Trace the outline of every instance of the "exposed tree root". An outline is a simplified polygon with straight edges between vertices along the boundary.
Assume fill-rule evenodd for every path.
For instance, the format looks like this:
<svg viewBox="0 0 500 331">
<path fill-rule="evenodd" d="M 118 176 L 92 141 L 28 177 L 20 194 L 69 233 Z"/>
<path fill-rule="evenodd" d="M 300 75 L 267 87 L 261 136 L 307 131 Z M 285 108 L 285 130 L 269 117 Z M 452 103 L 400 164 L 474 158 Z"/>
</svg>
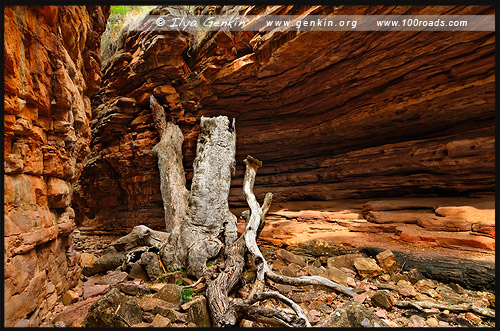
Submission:
<svg viewBox="0 0 500 331">
<path fill-rule="evenodd" d="M 160 142 L 153 149 L 158 156 L 161 179 L 161 188 L 165 211 L 166 232 L 152 230 L 144 226 L 138 226 L 128 235 L 117 240 L 113 244 L 117 250 L 131 250 L 126 263 L 138 254 L 154 246 L 160 255 L 160 263 L 164 271 L 186 267 L 188 274 L 198 277 L 198 281 L 189 287 L 195 287 L 202 282 L 207 282 L 206 295 L 213 327 L 253 326 L 251 321 L 273 326 L 300 327 L 311 327 L 306 314 L 300 306 L 282 293 L 265 290 L 266 281 L 294 286 L 312 285 L 325 287 L 353 298 L 356 294 L 352 289 L 320 276 L 289 277 L 275 273 L 267 262 L 257 244 L 257 239 L 265 224 L 265 217 L 271 205 L 272 193 L 267 193 L 261 207 L 253 192 L 256 174 L 262 162 L 250 156 L 243 160 L 246 166 L 243 183 L 243 192 L 249 207 L 242 215 L 246 222 L 244 233 L 237 237 L 236 218 L 229 210 L 227 200 L 235 152 L 234 119 L 231 125 L 227 117 L 207 118 L 202 117 L 200 127 L 192 187 L 190 193 L 185 187 L 184 171 L 182 165 L 182 133 L 178 126 L 166 120 L 163 108 L 152 95 L 150 102 L 156 127 L 161 137 Z M 457 305 L 448 305 L 426 302 L 395 301 L 396 306 L 423 310 L 427 308 L 445 309 L 455 312 L 471 311 L 489 317 L 496 317 L 492 309 L 478 307 L 471 304 Z M 233 293 L 240 283 L 246 262 L 255 265 L 257 272 L 249 294 L 245 299 L 234 297 Z M 286 305 L 288 309 L 264 307 L 258 304 L 266 300 L 273 300 Z M 223 253 L 224 263 L 209 267 L 206 262 L 219 254 Z M 377 283 L 380 288 L 396 288 Z M 245 256 L 251 260 L 245 262 Z"/>
<path fill-rule="evenodd" d="M 207 281 L 206 294 L 212 321 L 213 327 L 236 326 L 242 319 L 255 321 L 276 326 L 311 327 L 302 308 L 284 295 L 276 292 L 264 292 L 266 278 L 275 282 L 294 286 L 311 285 L 319 285 L 355 297 L 352 289 L 318 276 L 288 277 L 276 274 L 271 270 L 257 244 L 257 239 L 265 224 L 265 217 L 271 205 L 272 194 L 268 192 L 261 207 L 253 192 L 256 174 L 262 162 L 250 156 L 244 160 L 246 167 L 243 185 L 244 194 L 250 209 L 242 214 L 247 224 L 244 233 L 237 239 L 236 218 L 229 210 L 227 199 L 235 152 L 235 145 L 234 119 L 231 125 L 227 117 L 201 118 L 196 157 L 193 165 L 194 173 L 190 192 L 185 187 L 185 181 L 182 163 L 182 132 L 175 123 L 167 122 L 163 108 L 152 95 L 150 105 L 157 130 L 161 138 L 153 150 L 158 156 L 158 163 L 161 179 L 161 188 L 165 211 L 166 232 L 160 250 L 161 264 L 170 270 L 185 267 L 188 273 L 199 278 L 193 287 L 203 281 Z M 248 250 L 258 273 L 246 300 L 230 298 L 230 294 L 239 283 L 245 267 L 245 257 Z M 218 254 L 224 248 L 225 267 L 219 274 L 215 274 L 217 268 L 206 267 L 206 261 Z M 269 299 L 274 299 L 290 307 L 291 311 L 284 309 L 275 309 L 259 306 L 259 302 Z M 140 234 L 140 239 L 153 237 L 155 233 L 146 228 Z"/>
<path fill-rule="evenodd" d="M 245 211 L 242 215 L 247 223 L 244 233 L 226 249 L 226 268 L 218 275 L 216 279 L 210 282 L 206 292 L 212 320 L 214 327 L 235 326 L 242 319 L 263 323 L 275 326 L 298 327 L 307 327 L 311 326 L 303 309 L 290 299 L 277 292 L 264 292 L 266 277 L 274 282 L 296 286 L 309 285 L 320 285 L 353 297 L 355 296 L 354 291 L 323 277 L 316 276 L 289 277 L 276 274 L 271 270 L 258 246 L 256 241 L 265 221 L 265 216 L 271 204 L 272 194 L 267 194 L 261 207 L 257 201 L 253 191 L 256 173 L 262 163 L 248 155 L 244 161 L 246 168 L 243 185 L 244 193 L 251 211 Z M 229 299 L 229 294 L 237 284 L 243 272 L 245 264 L 244 256 L 248 249 L 257 268 L 257 275 L 247 300 Z M 276 308 L 269 308 L 255 305 L 259 302 L 268 299 L 275 299 L 289 306 L 293 311 Z"/>
<path fill-rule="evenodd" d="M 415 308 L 422 311 L 425 309 L 438 308 L 436 309 L 447 310 L 454 312 L 464 312 L 471 311 L 490 318 L 495 318 L 495 311 L 491 309 L 487 308 L 479 307 L 472 304 L 450 305 L 436 303 L 423 301 L 418 301 L 414 302 L 408 301 L 395 301 L 395 305 L 399 307 L 406 308 Z"/>
<path fill-rule="evenodd" d="M 311 327 L 311 326 L 303 309 L 290 299 L 279 293 L 273 292 L 263 292 L 261 293 L 257 293 L 253 295 L 247 300 L 244 302 L 250 305 L 256 302 L 272 298 L 282 301 L 284 303 L 294 310 L 298 317 L 298 318 L 303 320 L 306 327 Z"/>
</svg>

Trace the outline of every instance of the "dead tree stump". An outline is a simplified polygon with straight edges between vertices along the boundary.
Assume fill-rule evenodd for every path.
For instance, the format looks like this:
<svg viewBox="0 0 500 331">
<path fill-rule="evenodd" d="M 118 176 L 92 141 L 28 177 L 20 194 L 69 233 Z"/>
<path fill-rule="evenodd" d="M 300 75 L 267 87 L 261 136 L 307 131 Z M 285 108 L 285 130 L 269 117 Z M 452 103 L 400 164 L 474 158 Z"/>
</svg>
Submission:
<svg viewBox="0 0 500 331">
<path fill-rule="evenodd" d="M 185 188 L 186 183 L 182 161 L 182 133 L 176 124 L 166 122 L 163 108 L 152 95 L 150 101 L 156 127 L 161 137 L 160 142 L 153 149 L 157 156 L 161 179 L 161 191 L 165 210 L 166 238 L 160 248 L 160 257 L 167 269 L 173 270 L 185 268 L 188 274 L 199 278 L 198 283 L 203 281 L 208 284 L 206 293 L 213 326 L 217 327 L 236 326 L 244 319 L 276 326 L 309 327 L 310 323 L 301 307 L 280 293 L 265 290 L 266 279 L 279 283 L 298 286 L 305 285 L 316 285 L 325 287 L 354 297 L 354 290 L 318 276 L 289 277 L 275 274 L 268 265 L 257 244 L 257 238 L 265 223 L 265 217 L 271 204 L 272 194 L 267 194 L 262 205 L 258 203 L 253 191 L 257 171 L 262 162 L 248 155 L 244 161 L 246 168 L 243 184 L 243 191 L 250 209 L 242 214 L 247 224 L 243 234 L 237 238 L 236 217 L 229 211 L 228 200 L 231 178 L 234 171 L 236 138 L 235 123 L 224 116 L 209 118 L 201 117 L 200 132 L 197 143 L 197 153 L 193 166 L 194 173 L 190 192 Z M 247 299 L 231 298 L 229 294 L 237 287 L 245 267 L 245 254 L 247 250 L 257 268 L 257 276 Z M 256 303 L 269 299 L 277 300 L 292 309 L 270 308 L 260 306 Z M 208 268 L 205 263 L 216 256 L 224 260 L 223 267 L 217 268 Z M 145 231 L 150 236 L 150 232 L 141 228 L 141 233 Z"/>
</svg>

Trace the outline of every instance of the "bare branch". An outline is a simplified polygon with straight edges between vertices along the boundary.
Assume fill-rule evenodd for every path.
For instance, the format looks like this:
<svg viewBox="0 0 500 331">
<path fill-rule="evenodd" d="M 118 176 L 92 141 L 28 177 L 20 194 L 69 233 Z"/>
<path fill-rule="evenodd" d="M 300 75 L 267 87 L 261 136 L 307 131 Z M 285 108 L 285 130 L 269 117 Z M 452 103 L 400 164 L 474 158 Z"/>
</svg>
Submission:
<svg viewBox="0 0 500 331">
<path fill-rule="evenodd" d="M 245 250 L 244 237 L 240 236 L 237 240 L 230 245 L 227 250 L 227 254 L 226 266 L 223 272 L 220 273 L 215 280 L 208 285 L 206 292 L 214 327 L 229 326 L 234 326 L 237 322 L 236 313 L 231 304 L 228 295 L 236 285 L 241 278 L 245 264 L 244 257 Z"/>
<path fill-rule="evenodd" d="M 491 309 L 487 308 L 479 307 L 472 304 L 451 305 L 422 301 L 411 302 L 409 301 L 402 301 L 396 300 L 395 303 L 396 306 L 406 308 L 415 308 L 419 310 L 435 308 L 439 309 L 452 311 L 457 312 L 471 311 L 491 318 L 495 318 L 495 311 Z"/>
<path fill-rule="evenodd" d="M 244 194 L 251 211 L 244 234 L 246 246 L 248 250 L 251 254 L 258 268 L 256 280 L 251 291 L 251 295 L 263 290 L 265 273 L 267 270 L 267 264 L 256 242 L 257 232 L 260 223 L 262 211 L 253 192 L 253 188 L 257 169 L 263 164 L 259 161 L 248 155 L 247 158 L 243 161 L 246 165 L 246 169 L 244 177 L 243 186 Z"/>
<path fill-rule="evenodd" d="M 205 277 L 203 276 L 199 278 L 196 282 L 191 285 L 189 285 L 183 286 L 186 288 L 193 288 L 197 286 L 199 284 L 205 280 Z"/>
<path fill-rule="evenodd" d="M 182 146 L 184 139 L 181 129 L 175 124 L 170 122 L 166 123 L 165 112 L 163 108 L 152 95 L 150 98 L 150 107 L 152 111 L 156 129 L 157 129 L 160 136 L 160 141 L 154 146 L 152 150 L 158 157 L 158 166 L 160 174 L 160 187 L 165 213 L 165 223 L 166 229 L 170 234 L 169 239 L 165 241 L 160 249 L 161 253 L 162 261 L 169 269 L 178 269 L 184 266 L 184 256 L 181 256 L 184 250 L 179 241 L 181 232 L 181 228 L 188 210 L 188 200 L 189 192 L 186 188 L 186 182 L 183 164 Z"/>
<path fill-rule="evenodd" d="M 264 200 L 263 204 L 261 208 L 261 218 L 259 226 L 257 232 L 256 236 L 258 237 L 260 234 L 262 230 L 265 225 L 265 217 L 267 214 L 270 208 L 272 200 L 273 194 L 270 192 L 268 192 L 265 197 Z"/>
<path fill-rule="evenodd" d="M 351 288 L 343 286 L 328 279 L 320 276 L 310 276 L 292 277 L 275 274 L 272 270 L 267 272 L 267 277 L 272 280 L 279 283 L 298 286 L 305 285 L 321 285 L 330 288 L 347 295 L 353 297 L 357 294 Z"/>
<path fill-rule="evenodd" d="M 275 309 L 241 303 L 235 304 L 235 309 L 239 317 L 244 319 L 251 320 L 279 327 L 304 327 L 304 320 L 296 315 L 296 314 L 289 311 L 277 308 Z"/>
<path fill-rule="evenodd" d="M 250 304 L 260 301 L 273 298 L 279 300 L 283 302 L 294 310 L 299 318 L 302 318 L 306 327 L 311 327 L 306 315 L 302 308 L 290 299 L 279 293 L 273 292 L 262 292 L 264 293 L 259 293 L 252 295 L 249 299 L 244 302 Z"/>
</svg>

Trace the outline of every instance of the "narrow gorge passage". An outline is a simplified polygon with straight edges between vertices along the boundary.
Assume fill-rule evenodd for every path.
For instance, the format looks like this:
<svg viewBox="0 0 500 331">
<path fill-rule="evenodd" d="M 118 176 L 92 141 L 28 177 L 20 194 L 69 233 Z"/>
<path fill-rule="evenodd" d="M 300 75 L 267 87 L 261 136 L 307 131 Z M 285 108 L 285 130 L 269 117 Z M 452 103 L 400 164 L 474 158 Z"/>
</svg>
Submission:
<svg viewBox="0 0 500 331">
<path fill-rule="evenodd" d="M 304 15 L 495 15 L 491 6 L 224 6 L 6 6 L 4 13 L 4 256 L 4 326 L 82 326 L 89 322 L 107 326 L 205 326 L 213 322 L 206 299 L 208 280 L 200 281 L 183 268 L 168 269 L 158 257 L 161 250 L 143 237 L 120 239 L 142 224 L 164 239 L 165 213 L 157 155 L 153 149 L 161 140 L 150 103 L 153 97 L 164 110 L 167 122 L 178 126 L 186 190 L 198 180 L 194 171 L 202 118 L 227 116 L 236 135 L 235 166 L 228 191 L 228 212 L 238 218 L 232 236 L 242 236 L 246 226 L 244 210 L 249 209 L 243 190 L 246 158 L 249 154 L 262 162 L 252 190 L 260 204 L 269 191 L 274 197 L 256 241 L 273 274 L 283 277 L 323 277 L 356 291 L 354 301 L 344 294 L 311 285 L 295 287 L 266 279 L 265 289 L 279 293 L 297 303 L 312 326 L 346 326 L 331 316 L 341 305 L 347 314 L 364 315 L 372 322 L 392 326 L 494 326 L 495 250 L 494 100 L 495 88 L 495 31 L 249 31 L 121 31 L 119 25 L 147 15 Z M 257 267 L 250 258 L 230 299 L 241 299 L 264 308 L 291 307 L 275 296 L 249 298 Z M 290 315 L 261 310 L 270 316 L 251 323 L 242 312 L 240 326 L 263 326 L 277 318 L 290 324 L 303 323 Z M 216 274 L 224 271 L 223 249 L 217 257 L 210 257 L 205 266 Z M 447 314 L 438 306 L 446 303 L 456 307 Z M 120 306 L 119 317 L 106 313 Z M 416 306 L 405 301 L 428 302 Z M 114 304 L 105 307 L 103 297 Z"/>
</svg>

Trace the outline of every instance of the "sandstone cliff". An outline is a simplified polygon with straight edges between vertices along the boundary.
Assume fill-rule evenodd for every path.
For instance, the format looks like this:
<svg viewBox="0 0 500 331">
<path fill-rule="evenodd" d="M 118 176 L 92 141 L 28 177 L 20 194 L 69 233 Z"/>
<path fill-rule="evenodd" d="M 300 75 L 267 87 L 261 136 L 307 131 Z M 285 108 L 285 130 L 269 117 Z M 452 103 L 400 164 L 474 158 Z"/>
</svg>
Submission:
<svg viewBox="0 0 500 331">
<path fill-rule="evenodd" d="M 242 193 L 243 159 L 249 153 L 265 163 L 256 179 L 255 191 L 260 200 L 268 190 L 274 193 L 275 201 L 332 200 L 350 198 L 425 196 L 452 196 L 494 191 L 494 32 L 278 32 L 213 32 L 200 37 L 181 32 L 155 33 L 128 33 L 119 40 L 116 53 L 103 64 L 103 88 L 94 100 L 91 151 L 83 171 L 79 191 L 74 198 L 78 221 L 86 230 L 125 232 L 138 223 L 162 229 L 163 212 L 156 159 L 150 150 L 158 141 L 148 103 L 149 95 L 154 94 L 184 132 L 184 162 L 189 186 L 200 116 L 225 115 L 236 118 L 237 142 L 237 173 L 233 180 L 229 202 L 233 208 L 245 206 Z M 412 7 L 370 6 L 313 7 L 291 6 L 244 6 L 228 9 L 241 14 L 460 14 L 494 14 L 492 7 L 448 7 L 416 6 Z M 229 8 L 212 7 L 196 8 L 200 12 L 221 13 Z M 172 9 L 162 8 L 153 13 L 165 13 Z"/>
<path fill-rule="evenodd" d="M 4 257 L 4 288 L 5 326 L 38 326 L 39 322 L 55 304 L 59 296 L 76 283 L 80 274 L 79 257 L 73 249 L 71 233 L 75 225 L 75 213 L 71 206 L 72 186 L 81 173 L 84 159 L 88 152 L 91 135 L 89 123 L 91 116 L 90 97 L 99 90 L 101 77 L 100 66 L 100 36 L 104 30 L 110 8 L 89 6 L 58 7 L 54 6 L 15 6 L 4 8 L 4 68 L 5 72 L 4 125 L 5 188 L 4 203 Z"/>
<path fill-rule="evenodd" d="M 313 238 L 323 238 L 345 228 L 360 241 L 374 240 L 376 234 L 393 233 L 399 241 L 462 249 L 488 251 L 495 250 L 494 187 L 494 32 L 242 32 L 195 35 L 183 32 L 123 34 L 116 44 L 116 53 L 102 62 L 98 50 L 110 8 L 89 6 L 31 7 L 5 7 L 4 190 L 5 326 L 37 326 L 63 293 L 75 284 L 80 274 L 79 259 L 72 246 L 72 232 L 76 223 L 89 232 L 124 233 L 140 223 L 163 231 L 164 219 L 157 160 L 151 149 L 159 140 L 149 107 L 149 95 L 155 95 L 182 130 L 184 163 L 189 187 L 201 116 L 225 115 L 236 119 L 237 147 L 237 171 L 232 183 L 230 205 L 235 210 L 246 207 L 242 193 L 243 160 L 249 153 L 265 163 L 257 175 L 255 191 L 260 201 L 268 190 L 274 193 L 274 204 L 263 240 L 297 240 L 297 232 Z M 198 13 L 238 12 L 242 14 L 494 14 L 493 7 L 369 6 L 311 7 L 299 6 L 196 7 Z M 184 10 L 163 7 L 153 10 L 153 14 Z M 485 201 L 476 197 L 486 193 Z"/>
</svg>

